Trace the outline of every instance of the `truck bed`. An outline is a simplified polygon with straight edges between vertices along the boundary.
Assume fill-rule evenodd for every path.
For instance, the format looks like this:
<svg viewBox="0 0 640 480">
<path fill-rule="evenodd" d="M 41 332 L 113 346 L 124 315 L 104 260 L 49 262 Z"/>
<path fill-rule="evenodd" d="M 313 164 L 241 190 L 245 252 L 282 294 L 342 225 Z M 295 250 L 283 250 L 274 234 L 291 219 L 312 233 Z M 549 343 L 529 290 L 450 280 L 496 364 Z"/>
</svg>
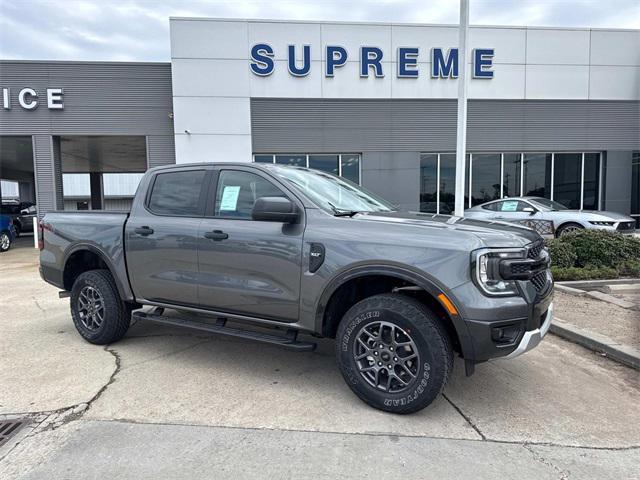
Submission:
<svg viewBox="0 0 640 480">
<path fill-rule="evenodd" d="M 64 281 L 64 267 L 67 260 L 76 250 L 87 247 L 101 256 L 102 260 L 110 267 L 119 281 L 128 278 L 126 269 L 124 249 L 124 228 L 129 215 L 128 211 L 91 210 L 89 211 L 54 211 L 46 213 L 42 220 L 44 248 L 40 254 L 41 275 L 47 280 L 61 288 L 65 288 Z M 125 289 L 129 291 L 128 284 Z"/>
</svg>

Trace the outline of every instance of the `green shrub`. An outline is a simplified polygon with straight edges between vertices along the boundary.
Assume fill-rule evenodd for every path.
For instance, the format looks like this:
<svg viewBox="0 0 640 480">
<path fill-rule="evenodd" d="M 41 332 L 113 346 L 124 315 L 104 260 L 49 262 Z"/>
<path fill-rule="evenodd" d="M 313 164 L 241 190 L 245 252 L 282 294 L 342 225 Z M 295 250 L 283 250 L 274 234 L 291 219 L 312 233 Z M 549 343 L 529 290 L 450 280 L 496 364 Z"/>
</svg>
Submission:
<svg viewBox="0 0 640 480">
<path fill-rule="evenodd" d="M 627 262 L 640 262 L 640 239 L 615 232 L 600 230 L 582 230 L 559 238 L 559 243 L 569 245 L 576 254 L 575 266 L 582 267 L 587 266 L 617 268 Z"/>
<path fill-rule="evenodd" d="M 551 270 L 555 281 L 587 280 L 614 279 L 619 277 L 619 272 L 614 268 L 606 267 L 592 268 L 578 268 L 574 267 L 566 268 L 552 267 Z"/>
<path fill-rule="evenodd" d="M 561 239 L 556 239 L 545 242 L 551 258 L 551 265 L 560 268 L 569 268 L 574 267 L 577 259 L 577 256 L 571 244 L 562 242 Z"/>
<path fill-rule="evenodd" d="M 629 260 L 618 266 L 618 270 L 621 275 L 633 277 L 640 277 L 640 261 L 634 260 Z"/>
</svg>

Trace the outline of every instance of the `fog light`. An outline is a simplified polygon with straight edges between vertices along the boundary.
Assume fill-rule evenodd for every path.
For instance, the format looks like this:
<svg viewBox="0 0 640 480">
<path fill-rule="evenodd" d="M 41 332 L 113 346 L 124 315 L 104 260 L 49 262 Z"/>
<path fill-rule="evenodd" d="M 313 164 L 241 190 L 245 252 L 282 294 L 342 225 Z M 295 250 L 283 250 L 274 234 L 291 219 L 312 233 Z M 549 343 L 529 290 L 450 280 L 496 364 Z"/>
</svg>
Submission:
<svg viewBox="0 0 640 480">
<path fill-rule="evenodd" d="M 506 344 L 513 343 L 517 338 L 520 331 L 520 327 L 519 324 L 511 324 L 497 327 L 493 327 L 491 331 L 491 336 L 493 341 L 500 344 Z"/>
</svg>

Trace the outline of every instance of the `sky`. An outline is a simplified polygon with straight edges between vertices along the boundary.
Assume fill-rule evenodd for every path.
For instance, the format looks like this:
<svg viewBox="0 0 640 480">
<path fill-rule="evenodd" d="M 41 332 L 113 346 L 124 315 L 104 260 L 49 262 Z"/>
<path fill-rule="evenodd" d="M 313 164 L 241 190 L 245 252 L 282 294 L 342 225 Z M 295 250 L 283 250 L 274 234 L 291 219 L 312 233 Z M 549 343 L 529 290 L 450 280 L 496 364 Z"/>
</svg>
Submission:
<svg viewBox="0 0 640 480">
<path fill-rule="evenodd" d="M 169 16 L 232 18 L 253 18 L 295 20 L 325 20 L 456 24 L 459 19 L 459 0 L 262 0 L 0 0 L 0 59 L 159 61 L 170 61 L 169 34 Z M 615 28 L 640 28 L 640 0 L 470 0 L 470 25 L 510 25 Z"/>
</svg>

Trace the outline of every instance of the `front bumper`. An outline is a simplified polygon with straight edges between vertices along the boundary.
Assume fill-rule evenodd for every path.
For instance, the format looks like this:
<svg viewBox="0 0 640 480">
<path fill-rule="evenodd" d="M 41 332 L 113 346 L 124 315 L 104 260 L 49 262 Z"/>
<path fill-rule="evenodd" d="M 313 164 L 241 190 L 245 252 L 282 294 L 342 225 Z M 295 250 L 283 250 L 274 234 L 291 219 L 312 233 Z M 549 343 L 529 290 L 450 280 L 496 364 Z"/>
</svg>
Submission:
<svg viewBox="0 0 640 480">
<path fill-rule="evenodd" d="M 526 331 L 515 350 L 514 350 L 504 358 L 515 358 L 536 347 L 546 335 L 550 327 L 553 317 L 553 303 L 551 303 L 548 308 L 547 312 L 539 328 L 530 331 Z"/>
</svg>

